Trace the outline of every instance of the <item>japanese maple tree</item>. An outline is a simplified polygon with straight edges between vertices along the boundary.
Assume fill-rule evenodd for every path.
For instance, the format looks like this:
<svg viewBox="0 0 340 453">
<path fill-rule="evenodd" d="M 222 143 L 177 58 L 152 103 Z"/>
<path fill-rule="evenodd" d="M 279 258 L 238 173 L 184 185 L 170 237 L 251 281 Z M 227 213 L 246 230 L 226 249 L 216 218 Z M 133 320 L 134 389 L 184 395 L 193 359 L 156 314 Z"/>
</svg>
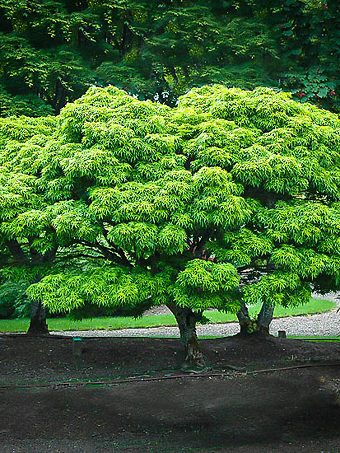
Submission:
<svg viewBox="0 0 340 453">
<path fill-rule="evenodd" d="M 92 307 L 146 306 L 166 304 L 176 317 L 189 363 L 200 364 L 204 361 L 196 338 L 196 323 L 207 308 L 238 312 L 242 333 L 259 332 L 267 334 L 274 305 L 297 305 L 310 299 L 312 282 L 337 288 L 340 268 L 339 176 L 340 120 L 336 115 L 309 104 L 299 104 L 289 94 L 264 88 L 248 91 L 216 85 L 194 89 L 182 97 L 175 108 L 149 101 L 140 101 L 113 87 L 89 89 L 85 95 L 63 109 L 49 133 L 37 133 L 24 140 L 15 138 L 5 140 L 0 156 L 0 163 L 6 170 L 31 180 L 30 185 L 38 201 L 1 218 L 2 249 L 11 256 L 9 244 L 12 240 L 23 250 L 36 251 L 41 257 L 53 250 L 42 277 L 27 289 L 30 297 L 56 312 L 88 310 Z M 247 306 L 259 302 L 263 304 L 257 320 L 250 319 Z M 44 120 L 35 118 L 37 128 Z"/>
</svg>

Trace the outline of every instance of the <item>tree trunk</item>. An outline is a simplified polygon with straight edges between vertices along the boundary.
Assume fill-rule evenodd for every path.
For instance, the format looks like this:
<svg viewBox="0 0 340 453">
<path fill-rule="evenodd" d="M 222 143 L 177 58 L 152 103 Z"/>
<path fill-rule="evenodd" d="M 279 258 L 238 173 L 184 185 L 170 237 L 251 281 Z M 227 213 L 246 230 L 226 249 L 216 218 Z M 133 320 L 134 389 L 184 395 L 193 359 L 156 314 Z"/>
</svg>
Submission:
<svg viewBox="0 0 340 453">
<path fill-rule="evenodd" d="M 256 320 L 252 320 L 250 317 L 247 306 L 245 304 L 241 304 L 240 309 L 237 313 L 240 329 L 239 336 L 248 336 L 253 334 L 266 336 L 269 335 L 269 327 L 273 317 L 274 306 L 263 303 L 263 304 Z"/>
<path fill-rule="evenodd" d="M 196 322 L 202 318 L 202 312 L 194 312 L 189 308 L 180 307 L 174 303 L 170 303 L 166 305 L 174 315 L 177 321 L 180 333 L 181 341 L 185 349 L 185 362 L 191 366 L 201 367 L 205 366 L 205 360 L 198 341 L 196 331 Z"/>
<path fill-rule="evenodd" d="M 249 335 L 250 331 L 251 321 L 249 313 L 247 306 L 243 303 L 240 305 L 240 309 L 237 313 L 237 317 L 239 322 L 240 328 L 240 330 L 239 335 L 244 336 Z"/>
<path fill-rule="evenodd" d="M 269 327 L 272 320 L 273 319 L 274 305 L 268 305 L 267 303 L 263 303 L 263 304 L 257 318 L 257 322 L 258 332 L 264 335 L 269 335 Z"/>
<path fill-rule="evenodd" d="M 30 325 L 26 335 L 44 335 L 49 334 L 47 325 L 46 320 L 46 313 L 43 305 L 39 302 L 31 301 L 31 314 Z"/>
</svg>

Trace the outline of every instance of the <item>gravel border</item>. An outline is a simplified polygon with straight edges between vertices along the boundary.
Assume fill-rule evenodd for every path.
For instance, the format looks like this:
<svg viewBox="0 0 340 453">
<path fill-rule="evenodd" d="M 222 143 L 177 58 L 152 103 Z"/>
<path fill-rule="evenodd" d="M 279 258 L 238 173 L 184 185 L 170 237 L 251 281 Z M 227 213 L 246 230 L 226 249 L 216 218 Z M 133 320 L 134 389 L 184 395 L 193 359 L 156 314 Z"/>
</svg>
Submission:
<svg viewBox="0 0 340 453">
<path fill-rule="evenodd" d="M 273 335 L 277 335 L 278 330 L 285 330 L 287 335 L 308 336 L 340 336 L 340 313 L 337 308 L 328 312 L 319 314 L 280 318 L 275 318 L 271 324 L 270 331 Z M 87 337 L 153 337 L 157 336 L 164 337 L 179 337 L 179 331 L 177 327 L 155 327 L 153 328 L 134 328 L 114 330 L 99 330 L 77 331 L 49 332 L 52 334 L 68 336 Z M 199 336 L 222 336 L 235 335 L 239 330 L 239 324 L 234 323 L 197 325 L 197 332 Z M 313 293 L 313 297 L 336 301 L 335 302 L 340 305 L 339 297 L 340 293 L 331 293 L 321 296 Z M 162 313 L 167 313 L 167 307 L 159 307 L 158 310 L 162 308 Z"/>
</svg>

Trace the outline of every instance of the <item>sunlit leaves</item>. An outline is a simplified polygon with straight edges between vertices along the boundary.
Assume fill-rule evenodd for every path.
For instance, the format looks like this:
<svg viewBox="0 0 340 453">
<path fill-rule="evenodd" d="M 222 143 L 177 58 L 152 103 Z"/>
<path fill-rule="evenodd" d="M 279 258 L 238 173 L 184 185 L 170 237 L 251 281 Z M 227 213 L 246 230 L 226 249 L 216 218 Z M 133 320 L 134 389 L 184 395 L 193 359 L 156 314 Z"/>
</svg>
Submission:
<svg viewBox="0 0 340 453">
<path fill-rule="evenodd" d="M 67 245 L 69 242 L 85 240 L 94 242 L 101 230 L 99 226 L 85 207 L 87 206 L 80 202 L 70 201 L 63 201 L 50 206 L 45 211 L 51 226 L 55 231 L 62 245 L 65 241 Z"/>
<path fill-rule="evenodd" d="M 244 228 L 237 232 L 226 232 L 222 241 L 213 241 L 207 245 L 208 250 L 211 252 L 218 261 L 228 261 L 233 263 L 238 266 L 248 265 L 254 260 L 270 253 L 273 248 L 273 242 L 264 234 L 257 235 L 248 229 Z"/>
<path fill-rule="evenodd" d="M 161 273 L 154 278 L 148 271 L 138 268 L 131 272 L 127 268 L 103 264 L 99 265 L 88 265 L 82 270 L 69 268 L 67 273 L 56 273 L 46 276 L 41 282 L 31 285 L 28 291 L 29 296 L 42 302 L 55 312 L 72 311 L 89 304 L 115 309 L 118 306 L 129 306 L 133 307 L 152 298 L 157 302 L 164 303 L 167 299 L 167 282 L 168 278 L 166 273 Z"/>
<path fill-rule="evenodd" d="M 264 302 L 285 304 L 307 299 L 312 281 L 326 277 L 335 282 L 339 280 L 340 233 L 339 198 L 340 123 L 336 117 L 308 104 L 297 104 L 289 94 L 264 88 L 248 91 L 216 85 L 194 89 L 181 98 L 177 107 L 171 108 L 148 101 L 142 102 L 113 87 L 90 89 L 82 98 L 66 107 L 54 122 L 42 119 L 22 120 L 23 133 L 19 131 L 20 119 L 0 129 L 0 162 L 4 171 L 0 180 L 1 232 L 3 241 L 16 240 L 27 252 L 32 249 L 42 256 L 52 249 L 56 250 L 54 259 L 66 262 L 80 257 L 86 264 L 84 274 L 77 268 L 64 274 L 51 266 L 51 276 L 34 286 L 34 294 L 53 310 L 74 310 L 89 303 L 108 307 L 127 304 L 175 302 L 199 310 L 212 307 L 235 310 L 242 297 L 246 303 Z M 38 134 L 34 136 L 34 121 Z"/>
<path fill-rule="evenodd" d="M 314 279 L 322 273 L 334 275 L 340 272 L 340 266 L 339 259 L 335 260 L 324 254 L 320 254 L 311 249 L 301 248 L 297 248 L 286 245 L 274 250 L 271 257 L 271 261 L 277 265 L 281 266 L 284 269 L 295 272 L 303 278 L 309 278 Z"/>
<path fill-rule="evenodd" d="M 67 177 L 72 175 L 72 178 L 82 177 L 86 177 L 90 179 L 95 178 L 99 184 L 115 185 L 126 181 L 131 170 L 130 164 L 125 163 L 121 163 L 112 153 L 107 150 L 98 148 L 92 148 L 88 149 L 82 149 L 77 152 L 72 153 L 71 157 L 61 160 L 61 167 Z"/>
<path fill-rule="evenodd" d="M 153 224 L 131 222 L 117 225 L 110 230 L 107 237 L 109 241 L 126 251 L 136 253 L 136 257 L 148 257 L 156 252 L 168 255 L 182 253 L 186 245 L 186 234 L 184 229 L 177 225 L 167 224 L 163 227 L 158 228 Z"/>
<path fill-rule="evenodd" d="M 297 244 L 314 246 L 321 241 L 325 235 L 327 236 L 336 231 L 339 232 L 339 226 L 338 219 L 339 213 L 328 206 L 319 202 L 303 201 L 296 201 L 292 202 L 279 202 L 274 209 L 261 210 L 259 213 L 259 221 L 266 227 L 268 236 L 278 242 L 286 242 L 293 241 Z"/>
<path fill-rule="evenodd" d="M 179 305 L 192 307 L 198 309 L 204 309 L 208 304 L 213 307 L 221 308 L 225 303 L 230 291 L 237 287 L 239 283 L 239 277 L 237 273 L 237 269 L 229 263 L 217 264 L 197 259 L 188 261 L 185 269 L 179 272 L 174 289 L 174 299 Z"/>
<path fill-rule="evenodd" d="M 280 304 L 281 305 L 293 305 L 297 305 L 308 301 L 310 297 L 310 290 L 309 285 L 303 282 L 298 275 L 292 272 L 275 271 L 275 272 L 263 276 L 258 283 L 250 285 L 244 286 L 242 290 L 244 302 L 250 304 L 263 303 L 267 303 L 270 305 Z"/>
<path fill-rule="evenodd" d="M 197 289 L 201 288 L 203 290 L 213 292 L 224 289 L 231 290 L 238 284 L 237 270 L 230 264 L 216 264 L 200 260 L 193 260 L 188 262 L 185 269 L 178 274 L 177 282 L 181 287 L 186 286 Z"/>
<path fill-rule="evenodd" d="M 183 252 L 187 244 L 186 243 L 187 236 L 185 230 L 181 227 L 177 225 L 168 224 L 164 226 L 159 233 L 158 243 L 159 245 L 160 251 L 169 255 L 181 253 Z"/>
<path fill-rule="evenodd" d="M 137 257 L 152 255 L 155 252 L 157 244 L 157 236 L 158 230 L 156 225 L 144 223 L 131 222 L 116 225 L 108 232 L 108 239 L 114 244 L 126 251 L 135 252 Z"/>
<path fill-rule="evenodd" d="M 14 218 L 18 213 L 22 213 L 29 209 L 40 205 L 39 199 L 35 193 L 36 179 L 31 176 L 19 173 L 9 172 L 0 167 L 0 221 L 7 220 Z"/>
</svg>

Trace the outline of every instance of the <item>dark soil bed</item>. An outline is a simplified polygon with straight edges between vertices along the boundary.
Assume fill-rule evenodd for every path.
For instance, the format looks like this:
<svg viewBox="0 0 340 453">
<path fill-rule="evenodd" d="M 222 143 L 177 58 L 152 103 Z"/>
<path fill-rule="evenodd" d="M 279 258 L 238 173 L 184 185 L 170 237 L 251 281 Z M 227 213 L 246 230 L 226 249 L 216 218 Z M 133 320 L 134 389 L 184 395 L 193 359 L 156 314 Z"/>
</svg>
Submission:
<svg viewBox="0 0 340 453">
<path fill-rule="evenodd" d="M 144 381 L 96 386 L 74 385 L 63 387 L 53 383 L 87 381 L 107 381 L 129 377 L 169 376 L 184 373 L 180 370 L 184 357 L 177 339 L 123 338 L 85 339 L 82 357 L 72 355 L 72 338 L 30 338 L 23 336 L 2 336 L 0 340 L 0 452 L 156 452 L 271 452 L 340 452 L 340 409 L 332 383 L 339 381 L 340 373 L 340 344 L 304 342 L 296 340 L 256 339 L 252 341 L 238 338 L 207 340 L 201 342 L 211 372 L 226 371 L 223 377 L 193 377 L 187 373 L 186 377 L 166 380 Z M 285 371 L 254 374 L 247 371 L 276 367 L 286 367 L 303 364 L 322 365 L 314 368 L 299 368 Z M 25 384 L 31 387 L 19 388 Z"/>
</svg>

